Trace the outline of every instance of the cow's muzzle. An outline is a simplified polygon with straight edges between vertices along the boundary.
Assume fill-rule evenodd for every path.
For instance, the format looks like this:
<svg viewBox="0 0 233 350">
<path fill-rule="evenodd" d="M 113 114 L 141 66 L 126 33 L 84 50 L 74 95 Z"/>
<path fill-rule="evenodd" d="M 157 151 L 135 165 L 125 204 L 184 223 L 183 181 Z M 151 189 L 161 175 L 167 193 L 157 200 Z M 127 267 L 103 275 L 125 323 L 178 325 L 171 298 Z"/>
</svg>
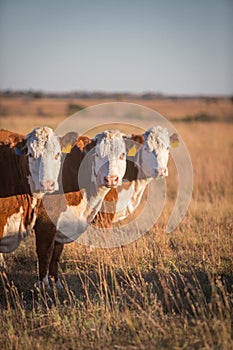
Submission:
<svg viewBox="0 0 233 350">
<path fill-rule="evenodd" d="M 51 180 L 48 180 L 40 182 L 41 190 L 43 192 L 51 192 L 55 191 L 55 181 Z"/>
<path fill-rule="evenodd" d="M 168 175 L 168 169 L 166 168 L 161 168 L 159 169 L 154 169 L 154 177 L 156 178 L 160 178 L 167 177 Z"/>
<path fill-rule="evenodd" d="M 104 185 L 107 187 L 111 187 L 109 188 L 116 187 L 118 184 L 119 178 L 117 177 L 119 176 L 114 175 L 116 176 L 105 176 L 104 179 Z"/>
</svg>

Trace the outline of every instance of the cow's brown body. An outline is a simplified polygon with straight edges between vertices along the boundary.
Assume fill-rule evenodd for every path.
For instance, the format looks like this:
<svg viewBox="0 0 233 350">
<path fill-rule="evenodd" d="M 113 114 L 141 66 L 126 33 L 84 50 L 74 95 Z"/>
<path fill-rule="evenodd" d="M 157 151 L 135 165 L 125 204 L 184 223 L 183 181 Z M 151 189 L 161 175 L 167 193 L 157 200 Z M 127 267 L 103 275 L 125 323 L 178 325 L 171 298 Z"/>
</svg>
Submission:
<svg viewBox="0 0 233 350">
<path fill-rule="evenodd" d="M 45 207 L 43 200 L 40 204 L 38 215 L 35 227 L 36 239 L 36 247 L 39 264 L 39 281 L 45 281 L 47 273 L 57 281 L 58 279 L 58 263 L 64 247 L 64 244 L 56 241 L 57 231 L 55 223 L 60 213 L 66 210 L 66 204 L 76 206 L 82 201 L 82 194 L 80 191 L 78 180 L 78 173 L 80 165 L 87 152 L 91 150 L 95 146 L 95 142 L 90 140 L 87 136 L 81 136 L 73 146 L 70 153 L 66 154 L 63 161 L 61 174 L 60 175 L 60 192 L 65 193 L 60 195 L 60 201 L 57 194 L 45 197 L 47 203 Z M 88 173 L 86 177 L 91 176 Z M 50 219 L 52 215 L 53 220 Z M 107 217 L 106 220 L 110 221 Z"/>
<path fill-rule="evenodd" d="M 7 130 L 0 130 L 0 185 L 0 198 L 4 197 L 30 193 L 30 189 L 29 184 L 27 180 L 27 176 L 29 175 L 29 169 L 27 160 L 26 156 L 18 156 L 16 153 L 14 148 L 17 143 L 23 140 L 24 136 L 19 134 L 14 133 Z"/>
<path fill-rule="evenodd" d="M 0 181 L 1 185 L 0 190 L 0 253 L 7 253 L 12 251 L 17 248 L 22 238 L 31 232 L 33 226 L 35 221 L 35 217 L 37 209 L 37 203 L 30 193 L 30 189 L 27 178 L 29 174 L 29 170 L 26 156 L 17 156 L 14 149 L 15 145 L 19 142 L 21 142 L 24 136 L 5 130 L 0 130 Z M 7 232 L 12 225 L 11 221 L 15 221 L 14 217 L 21 218 L 20 226 L 21 230 L 17 236 L 7 235 Z"/>
</svg>

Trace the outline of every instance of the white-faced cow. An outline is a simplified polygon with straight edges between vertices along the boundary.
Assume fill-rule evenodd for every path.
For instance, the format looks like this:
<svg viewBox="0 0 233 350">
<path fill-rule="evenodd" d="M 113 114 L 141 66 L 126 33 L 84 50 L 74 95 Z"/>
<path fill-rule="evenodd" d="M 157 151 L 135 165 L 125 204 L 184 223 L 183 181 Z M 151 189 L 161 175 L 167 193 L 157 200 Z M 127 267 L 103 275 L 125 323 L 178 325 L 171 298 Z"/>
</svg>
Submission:
<svg viewBox="0 0 233 350">
<path fill-rule="evenodd" d="M 38 199 L 46 193 L 51 193 L 58 188 L 58 178 L 61 161 L 61 148 L 59 139 L 49 127 L 38 127 L 24 137 L 18 134 L 12 133 L 6 130 L 0 130 L 0 180 L 1 184 L 0 195 L 0 253 L 9 253 L 16 249 L 20 243 L 22 239 L 32 232 L 36 219 L 38 203 Z"/>
<path fill-rule="evenodd" d="M 168 167 L 167 167 L 169 156 L 170 148 L 174 143 L 178 143 L 178 137 L 176 133 L 169 136 L 167 129 L 157 126 L 147 130 L 144 135 L 144 142 L 136 154 L 135 164 L 138 170 L 137 175 L 137 179 L 130 182 L 130 185 L 125 184 L 127 191 L 122 191 L 119 189 L 116 211 L 113 222 L 115 223 L 124 220 L 137 209 L 141 202 L 143 194 L 144 194 L 150 181 L 151 181 L 155 178 L 168 177 Z M 131 200 L 127 202 L 127 206 L 123 206 L 126 201 L 125 195 L 128 190 L 132 195 Z"/>
<path fill-rule="evenodd" d="M 72 149 L 65 160 L 63 165 L 64 171 L 62 180 L 64 189 L 72 190 L 67 183 L 66 175 L 68 175 L 69 182 L 72 182 L 70 174 L 73 174 L 76 178 L 73 182 L 74 190 L 68 193 L 45 196 L 41 204 L 35 227 L 36 237 L 37 252 L 39 263 L 39 279 L 45 286 L 49 286 L 48 276 L 50 275 L 54 277 L 57 287 L 61 286 L 58 276 L 58 262 L 61 255 L 64 243 L 73 242 L 80 234 L 84 232 L 93 220 L 100 209 L 104 198 L 110 190 L 122 184 L 122 180 L 126 170 L 126 151 L 125 136 L 119 131 L 114 130 L 112 131 L 105 131 L 97 135 L 92 141 L 86 137 L 81 137 Z M 84 169 L 83 174 L 77 184 L 77 174 L 82 160 Z"/>
<path fill-rule="evenodd" d="M 169 136 L 167 129 L 159 126 L 148 129 L 143 135 L 134 135 L 127 141 L 128 155 L 127 172 L 126 170 L 125 180 L 119 188 L 111 190 L 105 200 L 102 210 L 97 215 L 95 219 L 95 224 L 101 227 L 112 227 L 112 224 L 119 224 L 122 220 L 126 219 L 138 209 L 141 203 L 144 194 L 150 181 L 156 178 L 168 176 L 168 169 L 167 165 L 171 146 L 178 142 L 178 137 L 176 133 Z M 112 203 L 110 208 L 108 202 Z M 114 210 L 111 214 L 111 207 Z"/>
</svg>

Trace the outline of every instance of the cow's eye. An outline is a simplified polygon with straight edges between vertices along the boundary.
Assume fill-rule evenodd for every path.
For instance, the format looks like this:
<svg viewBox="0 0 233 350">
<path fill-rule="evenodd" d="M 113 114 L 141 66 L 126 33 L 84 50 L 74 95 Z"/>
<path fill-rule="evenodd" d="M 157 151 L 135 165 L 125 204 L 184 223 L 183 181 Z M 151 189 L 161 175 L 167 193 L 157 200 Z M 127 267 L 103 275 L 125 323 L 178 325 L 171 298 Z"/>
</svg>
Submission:
<svg viewBox="0 0 233 350">
<path fill-rule="evenodd" d="M 123 160 L 125 157 L 125 153 L 124 152 L 120 155 L 120 159 Z"/>
<path fill-rule="evenodd" d="M 30 153 L 27 155 L 31 158 L 33 158 L 33 157 L 32 153 Z"/>
<path fill-rule="evenodd" d="M 59 160 L 58 159 L 60 155 L 60 153 L 57 153 L 55 157 L 55 160 Z"/>
</svg>

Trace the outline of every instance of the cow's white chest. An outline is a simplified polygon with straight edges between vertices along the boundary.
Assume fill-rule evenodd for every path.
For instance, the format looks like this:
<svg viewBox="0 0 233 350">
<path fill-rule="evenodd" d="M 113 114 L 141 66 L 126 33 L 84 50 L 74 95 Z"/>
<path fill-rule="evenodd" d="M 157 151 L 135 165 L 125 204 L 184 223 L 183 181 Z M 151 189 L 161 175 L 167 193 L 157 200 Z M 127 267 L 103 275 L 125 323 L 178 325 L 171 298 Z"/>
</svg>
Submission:
<svg viewBox="0 0 233 350">
<path fill-rule="evenodd" d="M 116 223 L 121 220 L 123 220 L 126 218 L 136 210 L 140 204 L 142 199 L 142 197 L 147 185 L 147 180 L 136 180 L 132 182 L 130 186 L 127 190 L 123 189 L 118 193 L 118 200 L 116 206 L 116 214 L 115 214 L 113 222 Z"/>
<path fill-rule="evenodd" d="M 86 209 L 87 203 L 86 198 L 82 198 L 84 199 L 76 206 L 67 206 L 66 210 L 60 214 L 56 225 L 57 231 L 56 240 L 59 241 L 65 242 L 72 241 L 76 240 L 79 236 L 81 234 L 87 229 L 88 225 L 87 219 L 85 215 L 84 216 L 84 212 Z"/>
<path fill-rule="evenodd" d="M 19 210 L 19 212 L 13 214 L 9 217 L 8 218 L 3 230 L 3 236 L 0 242 L 0 252 L 3 253 L 9 253 L 15 250 L 19 245 L 22 239 L 27 235 L 27 231 L 23 223 L 23 207 L 21 206 Z"/>
<path fill-rule="evenodd" d="M 131 206 L 132 202 L 132 198 L 134 191 L 134 189 L 133 182 L 130 187 L 127 189 L 121 189 L 118 193 L 118 200 L 116 206 L 116 211 L 117 213 L 123 211 L 121 210 L 125 210 L 128 206 Z"/>
<path fill-rule="evenodd" d="M 133 201 L 132 201 L 134 193 L 134 187 L 135 189 L 134 183 L 133 181 L 128 189 L 120 189 L 120 191 L 118 191 L 118 198 L 116 206 L 116 211 L 113 222 L 115 223 L 126 218 L 128 215 L 134 211 Z"/>
<path fill-rule="evenodd" d="M 10 235 L 18 234 L 19 232 L 26 233 L 26 230 L 23 224 L 23 208 L 21 205 L 19 212 L 17 213 L 12 214 L 11 216 L 7 218 L 7 222 L 4 227 L 3 233 L 3 237 Z"/>
</svg>

